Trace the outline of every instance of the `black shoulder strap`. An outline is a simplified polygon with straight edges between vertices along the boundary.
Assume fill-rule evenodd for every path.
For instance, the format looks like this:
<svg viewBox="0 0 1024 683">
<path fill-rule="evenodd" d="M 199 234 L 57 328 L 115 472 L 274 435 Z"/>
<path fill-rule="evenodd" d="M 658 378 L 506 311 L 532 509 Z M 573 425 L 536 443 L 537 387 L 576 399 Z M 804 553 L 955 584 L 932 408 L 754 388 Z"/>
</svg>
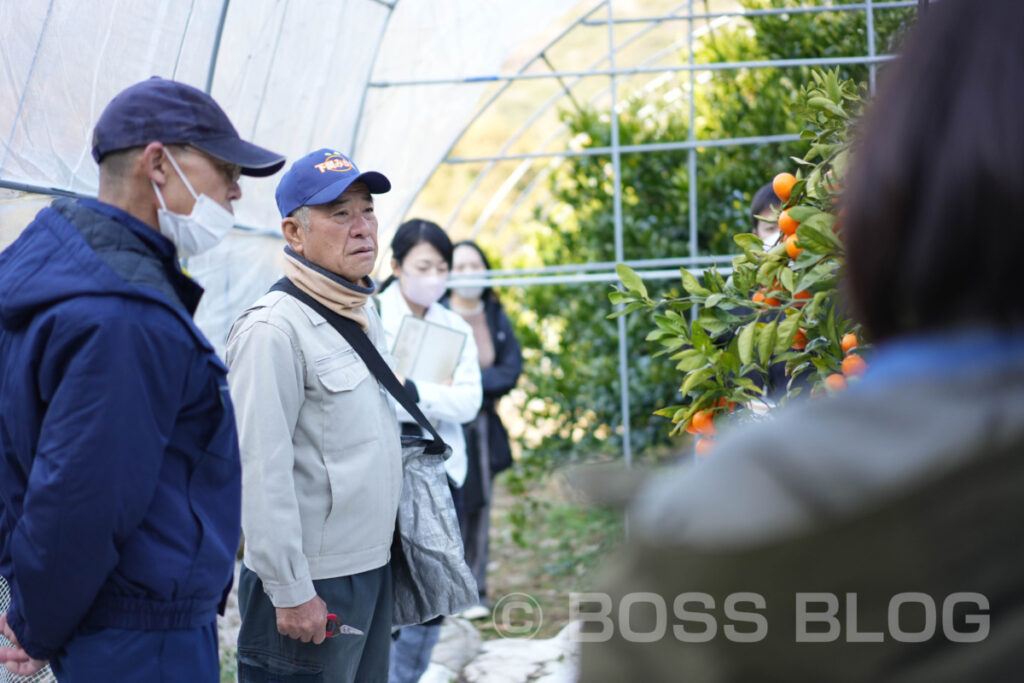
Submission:
<svg viewBox="0 0 1024 683">
<path fill-rule="evenodd" d="M 294 297 L 320 314 L 339 333 L 347 340 L 375 377 L 416 421 L 425 430 L 433 437 L 433 443 L 429 450 L 433 453 L 442 453 L 446 447 L 445 443 L 431 423 L 427 419 L 409 393 L 390 369 L 367 335 L 355 321 L 344 317 L 333 311 L 299 288 L 285 276 L 271 286 L 270 291 L 281 291 Z"/>
</svg>

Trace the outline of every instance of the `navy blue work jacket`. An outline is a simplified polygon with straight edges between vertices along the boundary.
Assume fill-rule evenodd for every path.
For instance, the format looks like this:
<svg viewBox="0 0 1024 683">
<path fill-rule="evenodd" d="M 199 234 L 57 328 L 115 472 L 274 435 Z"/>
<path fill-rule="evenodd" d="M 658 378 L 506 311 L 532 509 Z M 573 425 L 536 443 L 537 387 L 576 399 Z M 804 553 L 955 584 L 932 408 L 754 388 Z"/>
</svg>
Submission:
<svg viewBox="0 0 1024 683">
<path fill-rule="evenodd" d="M 24 649 L 35 658 L 52 658 L 74 635 L 102 628 L 157 630 L 192 628 L 211 623 L 230 587 L 240 532 L 240 465 L 233 410 L 227 388 L 226 369 L 191 318 L 203 290 L 179 270 L 172 243 L 156 231 L 114 207 L 92 200 L 59 200 L 42 212 L 0 256 L 0 572 L 11 584 L 12 602 L 7 616 Z"/>
</svg>

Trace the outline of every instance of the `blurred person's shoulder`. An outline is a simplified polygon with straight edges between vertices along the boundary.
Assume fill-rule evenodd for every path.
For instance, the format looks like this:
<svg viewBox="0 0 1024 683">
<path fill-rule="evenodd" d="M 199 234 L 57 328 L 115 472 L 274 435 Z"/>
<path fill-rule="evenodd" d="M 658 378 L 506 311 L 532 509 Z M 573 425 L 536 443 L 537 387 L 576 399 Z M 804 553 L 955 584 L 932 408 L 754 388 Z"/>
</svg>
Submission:
<svg viewBox="0 0 1024 683">
<path fill-rule="evenodd" d="M 940 477 L 1007 444 L 1024 442 L 1024 423 L 1013 410 L 1024 403 L 1024 363 L 1015 367 L 957 377 L 933 377 L 911 382 L 857 387 L 837 396 L 807 401 L 781 410 L 763 423 L 741 427 L 722 438 L 712 455 L 698 467 L 670 471 L 657 476 L 639 490 L 632 506 L 634 529 L 641 540 L 676 542 L 716 548 L 744 547 L 800 533 L 816 525 L 837 520 L 894 497 L 918 484 Z"/>
</svg>

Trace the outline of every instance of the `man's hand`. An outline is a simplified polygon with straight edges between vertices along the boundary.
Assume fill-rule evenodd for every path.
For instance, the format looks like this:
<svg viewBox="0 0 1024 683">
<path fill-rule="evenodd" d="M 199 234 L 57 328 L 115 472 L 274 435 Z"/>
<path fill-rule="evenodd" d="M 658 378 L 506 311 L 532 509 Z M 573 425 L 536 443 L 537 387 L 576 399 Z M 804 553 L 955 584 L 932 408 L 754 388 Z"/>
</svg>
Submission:
<svg viewBox="0 0 1024 683">
<path fill-rule="evenodd" d="M 48 663 L 44 660 L 33 659 L 20 647 L 16 636 L 7 623 L 6 613 L 0 615 L 0 633 L 12 643 L 13 647 L 0 647 L 0 662 L 13 674 L 21 676 L 30 676 L 40 670 Z"/>
<path fill-rule="evenodd" d="M 295 607 L 287 608 L 276 608 L 277 630 L 283 635 L 306 642 L 320 644 L 326 639 L 327 611 L 325 602 L 318 596 L 314 596 L 311 600 Z"/>
</svg>

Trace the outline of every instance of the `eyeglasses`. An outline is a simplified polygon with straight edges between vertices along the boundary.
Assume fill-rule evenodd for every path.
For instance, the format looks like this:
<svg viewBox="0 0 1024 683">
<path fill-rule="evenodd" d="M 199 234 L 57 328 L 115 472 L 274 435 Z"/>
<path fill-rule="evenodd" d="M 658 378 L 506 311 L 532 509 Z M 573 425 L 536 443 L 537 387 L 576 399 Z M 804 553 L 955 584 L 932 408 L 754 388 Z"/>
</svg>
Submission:
<svg viewBox="0 0 1024 683">
<path fill-rule="evenodd" d="M 185 145 L 185 148 L 198 153 L 207 159 L 227 181 L 229 185 L 233 185 L 239 181 L 241 175 L 242 169 L 240 165 L 225 161 L 207 153 L 200 149 L 191 145 Z"/>
</svg>

